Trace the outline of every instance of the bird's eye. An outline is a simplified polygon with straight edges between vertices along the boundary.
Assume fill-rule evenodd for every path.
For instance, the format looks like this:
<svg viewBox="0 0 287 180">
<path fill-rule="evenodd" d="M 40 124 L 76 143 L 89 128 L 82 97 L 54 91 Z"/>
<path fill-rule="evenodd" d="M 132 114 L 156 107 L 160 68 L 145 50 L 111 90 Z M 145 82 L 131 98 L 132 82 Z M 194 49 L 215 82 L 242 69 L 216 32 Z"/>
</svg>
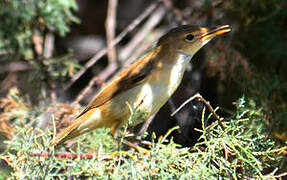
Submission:
<svg viewBox="0 0 287 180">
<path fill-rule="evenodd" d="M 185 40 L 189 42 L 193 40 L 194 36 L 195 35 L 189 34 L 187 34 L 185 38 Z"/>
</svg>

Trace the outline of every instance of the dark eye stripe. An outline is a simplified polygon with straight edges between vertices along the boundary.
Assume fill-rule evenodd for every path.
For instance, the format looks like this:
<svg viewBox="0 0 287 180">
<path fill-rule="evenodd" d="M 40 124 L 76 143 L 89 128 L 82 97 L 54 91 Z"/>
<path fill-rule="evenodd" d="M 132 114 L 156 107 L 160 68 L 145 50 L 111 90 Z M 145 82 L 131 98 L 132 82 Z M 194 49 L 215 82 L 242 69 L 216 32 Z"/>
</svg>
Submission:
<svg viewBox="0 0 287 180">
<path fill-rule="evenodd" d="M 187 41 L 192 41 L 194 37 L 195 36 L 191 34 L 187 34 L 185 38 Z"/>
</svg>

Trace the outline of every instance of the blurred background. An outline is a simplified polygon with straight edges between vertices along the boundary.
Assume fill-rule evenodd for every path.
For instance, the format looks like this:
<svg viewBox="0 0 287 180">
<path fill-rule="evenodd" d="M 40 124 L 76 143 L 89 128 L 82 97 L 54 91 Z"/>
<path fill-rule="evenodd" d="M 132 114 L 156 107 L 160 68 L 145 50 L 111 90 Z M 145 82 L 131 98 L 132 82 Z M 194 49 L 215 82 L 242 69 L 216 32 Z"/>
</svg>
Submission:
<svg viewBox="0 0 287 180">
<path fill-rule="evenodd" d="M 88 0 L 55 0 L 51 1 L 37 0 L 16 1 L 0 0 L 0 7 L 0 112 L 0 128 L 2 140 L 11 138 L 11 133 L 15 124 L 36 126 L 43 129 L 51 125 L 51 114 L 55 114 L 58 129 L 65 127 L 80 110 L 80 105 L 85 106 L 96 93 L 101 88 L 118 72 L 154 46 L 158 38 L 170 29 L 179 25 L 188 24 L 210 27 L 227 24 L 231 26 L 232 31 L 213 40 L 198 52 L 192 61 L 179 88 L 168 103 L 154 116 L 148 130 L 159 135 L 165 134 L 168 130 L 178 124 L 180 128 L 172 134 L 176 143 L 186 147 L 191 147 L 197 140 L 200 134 L 193 128 L 201 128 L 201 113 L 204 105 L 195 99 L 173 117 L 169 115 L 186 100 L 198 92 L 215 108 L 220 107 L 218 114 L 223 117 L 231 115 L 235 108 L 233 103 L 241 97 L 251 98 L 264 112 L 265 118 L 260 121 L 266 128 L 266 136 L 274 140 L 279 146 L 287 140 L 287 29 L 287 1 L 283 0 L 169 0 L 104 0 L 100 1 Z M 249 124 L 256 128 L 259 124 Z M 135 130 L 140 131 L 141 125 Z M 2 144 L 2 150 L 6 149 Z"/>
</svg>

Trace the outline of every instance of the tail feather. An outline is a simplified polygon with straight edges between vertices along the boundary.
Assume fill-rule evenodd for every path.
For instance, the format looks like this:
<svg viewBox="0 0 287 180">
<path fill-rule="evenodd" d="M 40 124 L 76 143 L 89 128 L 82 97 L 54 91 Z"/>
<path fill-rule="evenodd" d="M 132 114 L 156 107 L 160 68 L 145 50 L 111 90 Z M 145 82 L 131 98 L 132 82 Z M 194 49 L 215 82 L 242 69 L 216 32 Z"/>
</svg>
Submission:
<svg viewBox="0 0 287 180">
<path fill-rule="evenodd" d="M 52 144 L 57 145 L 59 145 L 70 139 L 71 139 L 80 135 L 77 130 L 77 129 L 80 125 L 81 123 L 80 119 L 77 119 L 77 120 L 60 132 L 53 141 Z"/>
<path fill-rule="evenodd" d="M 102 127 L 106 123 L 101 117 L 101 110 L 97 109 L 91 109 L 82 115 L 77 118 L 74 122 L 58 134 L 52 143 L 52 144 L 57 145 L 61 144 L 68 140 L 76 137 L 80 135 L 90 131 L 96 128 Z M 104 123 L 104 124 L 101 123 L 105 122 Z"/>
</svg>

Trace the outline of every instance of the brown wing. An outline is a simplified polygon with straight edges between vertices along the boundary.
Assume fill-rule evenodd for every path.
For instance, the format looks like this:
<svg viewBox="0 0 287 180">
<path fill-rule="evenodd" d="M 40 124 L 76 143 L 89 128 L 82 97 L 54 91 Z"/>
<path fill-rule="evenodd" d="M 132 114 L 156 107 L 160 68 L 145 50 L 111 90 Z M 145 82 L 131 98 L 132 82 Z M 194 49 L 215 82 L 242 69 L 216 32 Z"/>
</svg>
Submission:
<svg viewBox="0 0 287 180">
<path fill-rule="evenodd" d="M 155 57 L 156 55 L 152 52 L 150 52 L 140 59 L 138 60 L 123 71 L 116 77 L 119 77 L 115 79 L 109 84 L 101 91 L 100 91 L 98 95 L 96 95 L 92 101 L 77 117 L 77 118 L 81 116 L 88 111 L 93 108 L 96 108 L 102 105 L 108 101 L 112 98 L 120 94 L 125 91 L 130 89 L 134 87 L 147 79 L 146 77 L 150 75 L 150 74 L 153 69 Z"/>
</svg>

